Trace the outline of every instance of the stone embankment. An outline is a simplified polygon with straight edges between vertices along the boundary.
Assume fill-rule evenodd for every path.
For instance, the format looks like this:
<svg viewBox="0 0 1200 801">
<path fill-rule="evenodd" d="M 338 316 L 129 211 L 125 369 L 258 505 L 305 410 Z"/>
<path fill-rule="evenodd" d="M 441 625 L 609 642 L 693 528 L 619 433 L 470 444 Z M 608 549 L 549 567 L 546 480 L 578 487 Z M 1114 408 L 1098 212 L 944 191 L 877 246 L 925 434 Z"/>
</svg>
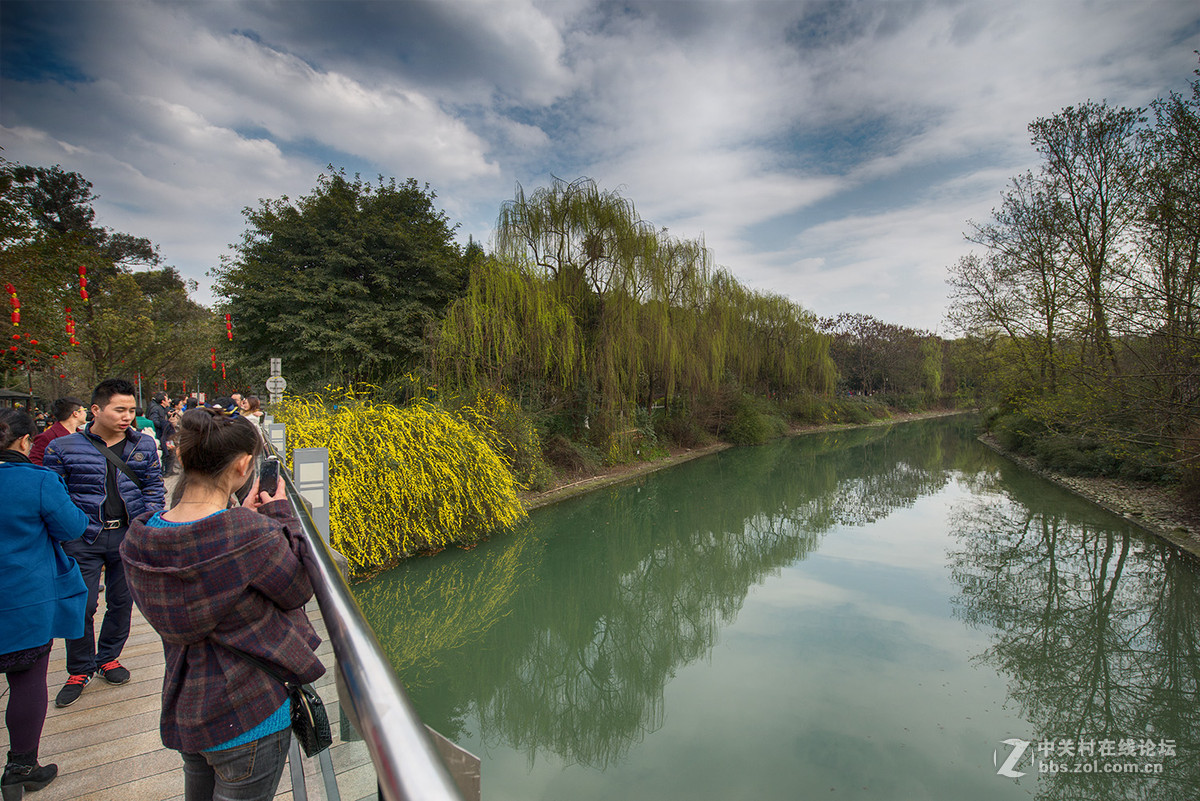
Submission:
<svg viewBox="0 0 1200 801">
<path fill-rule="evenodd" d="M 1163 485 L 1098 477 L 1069 476 L 1042 468 L 1035 459 L 1014 454 L 1003 449 L 992 437 L 984 435 L 979 440 L 1003 456 L 1106 510 L 1122 517 L 1151 534 L 1167 541 L 1200 558 L 1200 509 L 1184 503 L 1178 489 Z"/>
</svg>

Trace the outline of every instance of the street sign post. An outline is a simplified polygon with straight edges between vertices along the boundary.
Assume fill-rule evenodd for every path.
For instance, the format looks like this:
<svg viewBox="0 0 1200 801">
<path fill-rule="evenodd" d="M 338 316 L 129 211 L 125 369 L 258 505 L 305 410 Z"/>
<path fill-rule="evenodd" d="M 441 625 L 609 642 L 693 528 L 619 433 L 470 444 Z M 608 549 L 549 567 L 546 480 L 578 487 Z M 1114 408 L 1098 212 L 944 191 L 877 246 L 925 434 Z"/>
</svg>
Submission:
<svg viewBox="0 0 1200 801">
<path fill-rule="evenodd" d="M 287 384 L 286 380 L 280 375 L 273 375 L 266 380 L 266 386 L 270 394 L 269 399 L 270 403 L 279 403 L 283 392 L 286 388 Z"/>
</svg>

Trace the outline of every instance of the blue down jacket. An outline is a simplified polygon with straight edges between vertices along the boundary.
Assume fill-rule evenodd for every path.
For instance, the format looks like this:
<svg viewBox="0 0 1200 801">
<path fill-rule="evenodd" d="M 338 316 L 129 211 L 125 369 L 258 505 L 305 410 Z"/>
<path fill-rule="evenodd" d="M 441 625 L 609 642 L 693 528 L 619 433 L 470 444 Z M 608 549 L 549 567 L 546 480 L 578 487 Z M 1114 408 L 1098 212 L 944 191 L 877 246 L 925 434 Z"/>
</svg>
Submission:
<svg viewBox="0 0 1200 801">
<path fill-rule="evenodd" d="M 84 542 L 93 543 L 101 530 L 101 518 L 106 489 L 107 459 L 87 438 L 104 448 L 104 441 L 90 433 L 90 426 L 64 437 L 57 438 L 47 446 L 42 464 L 62 476 L 72 500 L 88 516 L 88 525 L 83 537 Z M 116 475 L 119 491 L 130 521 L 146 512 L 155 512 L 163 509 L 165 494 L 157 448 L 152 438 L 129 427 L 126 431 L 126 462 L 143 484 L 142 490 L 122 471 L 118 470 Z"/>
<path fill-rule="evenodd" d="M 53 638 L 76 638 L 81 636 L 88 592 L 75 561 L 64 554 L 60 542 L 77 538 L 85 529 L 86 517 L 70 500 L 60 478 L 44 468 L 30 463 L 0 462 L 0 497 L 4 498 L 4 510 L 0 520 L 0 653 L 9 653 L 45 645 Z"/>
</svg>

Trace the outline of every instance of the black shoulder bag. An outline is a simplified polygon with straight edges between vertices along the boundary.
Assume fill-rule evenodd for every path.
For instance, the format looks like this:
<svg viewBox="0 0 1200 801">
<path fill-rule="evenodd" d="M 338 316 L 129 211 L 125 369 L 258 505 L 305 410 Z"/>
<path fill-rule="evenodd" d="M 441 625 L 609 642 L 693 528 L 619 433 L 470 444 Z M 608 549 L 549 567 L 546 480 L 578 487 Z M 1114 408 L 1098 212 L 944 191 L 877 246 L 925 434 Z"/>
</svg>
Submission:
<svg viewBox="0 0 1200 801">
<path fill-rule="evenodd" d="M 327 713 L 322 700 L 312 686 L 289 681 L 266 662 L 233 646 L 216 643 L 285 685 L 291 704 L 291 729 L 307 757 L 314 757 L 332 744 L 332 733 Z"/>
<path fill-rule="evenodd" d="M 91 436 L 84 434 L 85 439 L 103 455 L 105 456 L 107 460 L 124 473 L 135 483 L 139 490 L 143 489 L 143 484 L 141 480 L 124 460 L 117 458 L 108 447 L 103 447 L 97 443 Z"/>
</svg>

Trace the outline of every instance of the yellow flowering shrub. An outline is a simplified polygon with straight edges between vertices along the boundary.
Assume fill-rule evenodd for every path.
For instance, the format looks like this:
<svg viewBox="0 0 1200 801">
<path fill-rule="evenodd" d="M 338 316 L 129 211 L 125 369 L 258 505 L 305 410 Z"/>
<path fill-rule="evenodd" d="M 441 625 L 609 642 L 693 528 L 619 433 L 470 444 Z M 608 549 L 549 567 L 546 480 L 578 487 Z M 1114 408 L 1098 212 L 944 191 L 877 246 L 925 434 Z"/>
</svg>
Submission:
<svg viewBox="0 0 1200 801">
<path fill-rule="evenodd" d="M 352 390 L 328 389 L 324 395 L 286 396 L 276 410 L 275 419 L 287 426 L 288 462 L 295 447 L 327 447 L 330 461 L 330 541 L 348 559 L 354 572 L 378 569 L 417 552 L 478 541 L 496 530 L 511 527 L 525 517 L 513 476 L 503 460 L 475 428 L 441 408 L 422 399 L 404 407 L 376 403 Z"/>
</svg>

